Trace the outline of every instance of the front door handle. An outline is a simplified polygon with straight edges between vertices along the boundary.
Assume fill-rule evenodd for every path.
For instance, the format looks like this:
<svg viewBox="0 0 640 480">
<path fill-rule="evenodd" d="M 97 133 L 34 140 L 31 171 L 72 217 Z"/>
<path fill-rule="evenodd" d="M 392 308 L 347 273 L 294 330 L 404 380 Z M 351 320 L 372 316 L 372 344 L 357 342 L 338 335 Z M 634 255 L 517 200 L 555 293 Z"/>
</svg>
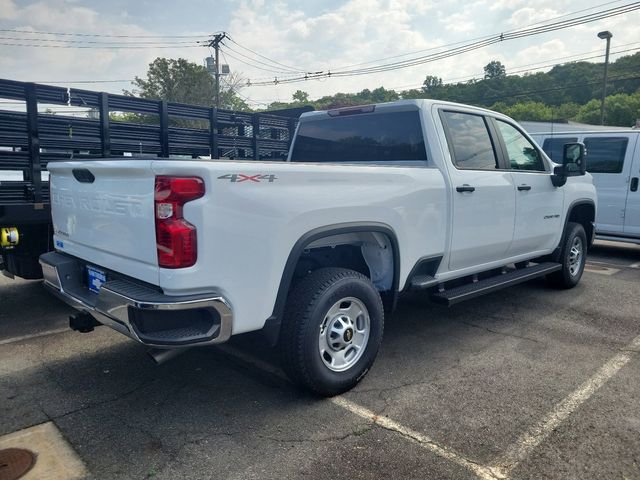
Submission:
<svg viewBox="0 0 640 480">
<path fill-rule="evenodd" d="M 522 184 L 524 185 L 520 185 L 516 188 L 520 191 L 527 191 L 531 190 L 532 187 L 530 185 Z"/>
<path fill-rule="evenodd" d="M 638 190 L 639 178 L 637 177 L 633 177 L 631 180 L 630 187 L 630 191 L 635 192 Z"/>
<path fill-rule="evenodd" d="M 463 184 L 462 186 L 457 186 L 456 188 L 457 192 L 473 192 L 475 191 L 475 187 L 473 187 L 467 184 Z"/>
</svg>

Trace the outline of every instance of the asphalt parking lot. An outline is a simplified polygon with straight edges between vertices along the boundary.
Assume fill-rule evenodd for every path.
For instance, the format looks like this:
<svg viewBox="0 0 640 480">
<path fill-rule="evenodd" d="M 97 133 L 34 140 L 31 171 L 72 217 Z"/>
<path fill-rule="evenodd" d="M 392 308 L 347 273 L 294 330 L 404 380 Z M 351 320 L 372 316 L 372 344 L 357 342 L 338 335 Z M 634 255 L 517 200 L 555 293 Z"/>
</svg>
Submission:
<svg viewBox="0 0 640 480">
<path fill-rule="evenodd" d="M 401 479 L 454 478 L 587 478 L 640 479 L 640 246 L 600 243 L 593 249 L 581 285 L 570 291 L 555 291 L 540 279 L 446 309 L 413 296 L 404 300 L 395 316 L 387 320 L 382 349 L 373 369 L 354 391 L 333 399 L 317 399 L 295 389 L 281 374 L 273 351 L 263 348 L 258 335 L 239 338 L 223 348 L 195 349 L 159 367 L 147 358 L 145 348 L 104 327 L 84 335 L 67 330 L 69 309 L 46 292 L 38 282 L 12 281 L 0 276 L 0 437 L 43 424 L 53 425 L 81 464 L 82 476 L 94 479 L 189 479 L 378 478 Z"/>
</svg>

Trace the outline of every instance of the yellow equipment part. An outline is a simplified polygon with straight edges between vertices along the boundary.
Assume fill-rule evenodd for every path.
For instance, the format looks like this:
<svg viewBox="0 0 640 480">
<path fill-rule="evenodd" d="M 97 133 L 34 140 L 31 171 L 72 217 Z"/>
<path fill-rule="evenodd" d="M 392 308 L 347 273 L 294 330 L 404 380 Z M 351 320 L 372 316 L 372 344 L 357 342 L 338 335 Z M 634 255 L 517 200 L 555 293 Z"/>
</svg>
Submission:
<svg viewBox="0 0 640 480">
<path fill-rule="evenodd" d="M 19 242 L 20 237 L 18 229 L 14 227 L 0 227 L 0 247 L 9 248 L 17 246 Z"/>
</svg>

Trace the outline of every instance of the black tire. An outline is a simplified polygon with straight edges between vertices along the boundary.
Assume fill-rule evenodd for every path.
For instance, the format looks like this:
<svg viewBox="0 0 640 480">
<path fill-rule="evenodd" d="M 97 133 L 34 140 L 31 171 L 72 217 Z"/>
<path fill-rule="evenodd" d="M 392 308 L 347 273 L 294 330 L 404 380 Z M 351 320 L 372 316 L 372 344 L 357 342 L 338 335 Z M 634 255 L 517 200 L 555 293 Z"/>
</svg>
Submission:
<svg viewBox="0 0 640 480">
<path fill-rule="evenodd" d="M 381 297 L 369 279 L 356 271 L 340 268 L 321 268 L 310 273 L 290 292 L 280 334 L 280 350 L 283 369 L 295 383 L 305 389 L 322 396 L 333 396 L 344 392 L 354 387 L 367 373 L 375 360 L 383 336 L 384 312 Z M 329 336 L 328 313 L 337 305 L 344 309 L 350 302 L 337 303 L 348 298 L 354 298 L 364 306 L 369 319 L 368 338 L 361 349 L 362 353 L 355 354 L 352 358 L 353 364 L 343 371 L 335 371 L 329 368 L 326 363 L 332 356 L 321 356 L 322 330 Z M 345 341 L 356 341 L 355 329 L 349 337 L 345 329 Z M 344 350 L 352 354 L 354 349 L 347 346 Z M 363 315 L 357 317 L 358 322 L 365 322 Z"/>
<path fill-rule="evenodd" d="M 584 271 L 587 251 L 587 240 L 584 228 L 581 224 L 570 222 L 567 225 L 566 235 L 563 240 L 560 261 L 562 265 L 562 269 L 546 276 L 548 282 L 556 288 L 567 289 L 575 287 L 579 282 Z M 577 265 L 571 258 L 575 258 L 575 252 L 572 253 L 572 247 L 577 245 L 580 250 L 580 254 Z"/>
</svg>

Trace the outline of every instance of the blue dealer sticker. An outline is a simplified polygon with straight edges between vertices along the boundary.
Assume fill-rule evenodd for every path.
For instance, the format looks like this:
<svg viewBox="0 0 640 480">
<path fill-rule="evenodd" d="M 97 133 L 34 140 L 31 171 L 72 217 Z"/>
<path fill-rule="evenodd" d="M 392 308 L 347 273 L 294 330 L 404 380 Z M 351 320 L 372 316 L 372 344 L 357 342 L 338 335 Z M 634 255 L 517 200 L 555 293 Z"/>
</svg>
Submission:
<svg viewBox="0 0 640 480">
<path fill-rule="evenodd" d="M 89 290 L 95 293 L 99 293 L 101 287 L 106 281 L 106 275 L 103 271 L 91 266 L 87 266 L 87 272 L 88 286 Z"/>
</svg>

